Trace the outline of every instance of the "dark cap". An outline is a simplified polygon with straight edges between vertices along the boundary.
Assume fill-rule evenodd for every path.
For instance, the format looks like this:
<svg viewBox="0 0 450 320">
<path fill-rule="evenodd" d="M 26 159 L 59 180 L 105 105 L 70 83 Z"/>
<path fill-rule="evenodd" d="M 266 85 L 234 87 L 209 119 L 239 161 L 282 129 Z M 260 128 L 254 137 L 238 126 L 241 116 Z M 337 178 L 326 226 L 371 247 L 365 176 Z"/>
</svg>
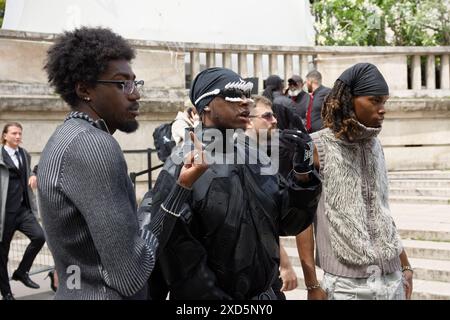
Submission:
<svg viewBox="0 0 450 320">
<path fill-rule="evenodd" d="M 303 83 L 303 79 L 298 75 L 293 75 L 292 77 L 288 79 L 288 83 L 290 84 L 291 83 L 297 84 L 298 83 Z"/>
</svg>

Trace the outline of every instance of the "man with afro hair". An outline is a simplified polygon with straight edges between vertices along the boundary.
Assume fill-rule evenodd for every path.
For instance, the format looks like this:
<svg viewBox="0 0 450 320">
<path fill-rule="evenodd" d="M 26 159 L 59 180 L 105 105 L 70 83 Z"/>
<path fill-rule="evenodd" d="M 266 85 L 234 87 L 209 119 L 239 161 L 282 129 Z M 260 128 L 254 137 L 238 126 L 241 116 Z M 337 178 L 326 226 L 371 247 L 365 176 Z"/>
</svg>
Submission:
<svg viewBox="0 0 450 320">
<path fill-rule="evenodd" d="M 184 166 L 177 183 L 173 185 L 168 196 L 160 208 L 159 223 L 153 223 L 151 230 L 146 224 L 140 230 L 137 215 L 137 208 L 134 188 L 127 174 L 127 167 L 121 148 L 112 135 L 117 130 L 129 133 L 139 128 L 135 118 L 139 115 L 139 89 L 144 83 L 137 80 L 129 62 L 135 57 L 135 52 L 127 41 L 108 29 L 84 27 L 61 35 L 48 51 L 48 58 L 45 66 L 50 84 L 72 110 L 50 138 L 41 155 L 38 174 L 39 203 L 49 247 L 53 255 L 59 282 L 56 299 L 146 299 L 146 284 L 155 263 L 155 253 L 158 247 L 163 245 L 165 240 L 159 237 L 163 222 L 167 231 L 176 219 L 181 206 L 190 193 L 189 189 L 192 184 L 205 169 L 203 164 Z"/>
</svg>

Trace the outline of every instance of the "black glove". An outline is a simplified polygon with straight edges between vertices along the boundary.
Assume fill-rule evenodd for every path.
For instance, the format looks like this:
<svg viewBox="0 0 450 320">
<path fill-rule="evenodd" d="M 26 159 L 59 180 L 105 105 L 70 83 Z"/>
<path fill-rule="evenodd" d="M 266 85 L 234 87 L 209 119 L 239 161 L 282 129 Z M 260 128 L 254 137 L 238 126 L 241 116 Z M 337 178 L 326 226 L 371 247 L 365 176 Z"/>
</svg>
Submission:
<svg viewBox="0 0 450 320">
<path fill-rule="evenodd" d="M 284 130 L 281 134 L 280 139 L 283 144 L 288 148 L 295 151 L 292 159 L 294 172 L 304 174 L 311 172 L 313 169 L 313 149 L 314 151 L 313 143 L 311 138 L 308 134 L 298 130 Z"/>
</svg>

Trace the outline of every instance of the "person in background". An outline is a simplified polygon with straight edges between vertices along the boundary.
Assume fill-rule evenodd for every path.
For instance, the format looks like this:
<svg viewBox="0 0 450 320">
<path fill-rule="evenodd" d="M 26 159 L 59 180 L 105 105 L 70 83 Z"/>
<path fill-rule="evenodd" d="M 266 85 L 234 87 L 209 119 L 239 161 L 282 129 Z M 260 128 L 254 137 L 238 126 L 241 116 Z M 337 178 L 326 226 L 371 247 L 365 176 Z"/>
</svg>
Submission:
<svg viewBox="0 0 450 320">
<path fill-rule="evenodd" d="M 44 233 L 36 218 L 38 214 L 34 194 L 31 187 L 36 184 L 36 177 L 30 167 L 31 157 L 27 151 L 19 145 L 22 143 L 22 125 L 17 122 L 10 122 L 5 125 L 2 132 L 0 154 L 0 275 L 0 289 L 4 300 L 15 300 L 11 290 L 7 268 L 9 250 L 11 241 L 16 230 L 25 234 L 31 241 L 27 247 L 19 265 L 12 275 L 12 279 L 22 282 L 26 286 L 34 289 L 38 289 L 41 287 L 29 277 L 28 273 L 37 255 L 45 243 L 45 238 Z"/>
<path fill-rule="evenodd" d="M 278 130 L 277 125 L 277 120 L 272 109 L 272 104 L 270 100 L 262 96 L 253 96 L 254 103 L 249 106 L 250 114 L 250 122 L 246 130 L 246 134 L 252 139 L 257 142 L 260 149 L 267 150 L 269 157 L 270 155 L 271 138 L 273 131 Z M 279 300 L 285 300 L 286 298 L 283 292 L 293 290 L 297 287 L 297 276 L 293 268 L 286 251 L 282 244 L 280 242 L 280 256 L 279 277 L 272 287 Z M 280 170 L 280 172 L 285 171 L 287 172 L 285 178 L 287 178 L 287 174 L 292 170 L 292 158 L 288 161 L 286 170 Z M 284 165 L 280 160 L 280 167 Z M 267 135 L 267 137 L 262 136 Z"/>
<path fill-rule="evenodd" d="M 183 142 L 186 135 L 186 130 L 190 128 L 195 128 L 199 122 L 199 118 L 197 113 L 195 107 L 191 106 L 184 111 L 179 111 L 172 125 L 171 131 L 173 140 L 175 141 L 176 145 L 180 145 Z"/>
<path fill-rule="evenodd" d="M 262 95 L 270 100 L 274 104 L 278 104 L 291 109 L 295 106 L 292 100 L 284 94 L 284 84 L 282 79 L 277 75 L 271 75 L 266 79 L 265 84 L 266 86 L 262 94 Z"/>
<path fill-rule="evenodd" d="M 267 78 L 266 82 L 266 87 L 262 94 L 262 95 L 268 99 L 272 102 L 272 109 L 277 119 L 278 127 L 284 129 L 288 128 L 291 129 L 299 129 L 303 127 L 302 119 L 295 113 L 294 102 L 283 94 L 283 81 L 278 75 L 272 75 Z"/>
<path fill-rule="evenodd" d="M 306 118 L 306 112 L 307 108 L 310 98 L 309 94 L 303 90 L 304 84 L 303 80 L 299 75 L 294 75 L 288 79 L 288 88 L 286 91 L 286 95 L 291 98 L 294 103 L 294 113 L 299 116 L 302 120 L 305 125 Z"/>
<path fill-rule="evenodd" d="M 321 116 L 321 112 L 324 100 L 330 91 L 330 89 L 322 85 L 322 76 L 320 72 L 315 70 L 309 72 L 306 76 L 306 83 L 307 89 L 310 95 L 310 99 L 308 103 L 305 115 L 305 126 L 308 132 L 312 133 L 322 129 L 323 128 L 323 124 Z"/>
</svg>

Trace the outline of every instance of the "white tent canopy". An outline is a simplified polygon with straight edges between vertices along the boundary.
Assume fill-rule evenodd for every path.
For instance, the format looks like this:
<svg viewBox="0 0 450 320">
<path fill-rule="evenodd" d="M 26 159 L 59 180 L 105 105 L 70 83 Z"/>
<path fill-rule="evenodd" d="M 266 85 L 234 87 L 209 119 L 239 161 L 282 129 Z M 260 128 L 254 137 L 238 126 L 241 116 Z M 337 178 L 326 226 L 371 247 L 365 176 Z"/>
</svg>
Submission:
<svg viewBox="0 0 450 320">
<path fill-rule="evenodd" d="M 224 1 L 212 0 L 149 0 L 7 0 L 3 29 L 52 33 L 59 33 L 82 25 L 95 26 L 106 26 L 125 37 L 131 39 L 155 40 L 163 41 L 237 44 L 314 46 L 313 18 L 310 13 L 308 0 L 285 0 L 278 2 L 271 0 L 228 0 Z"/>
</svg>

